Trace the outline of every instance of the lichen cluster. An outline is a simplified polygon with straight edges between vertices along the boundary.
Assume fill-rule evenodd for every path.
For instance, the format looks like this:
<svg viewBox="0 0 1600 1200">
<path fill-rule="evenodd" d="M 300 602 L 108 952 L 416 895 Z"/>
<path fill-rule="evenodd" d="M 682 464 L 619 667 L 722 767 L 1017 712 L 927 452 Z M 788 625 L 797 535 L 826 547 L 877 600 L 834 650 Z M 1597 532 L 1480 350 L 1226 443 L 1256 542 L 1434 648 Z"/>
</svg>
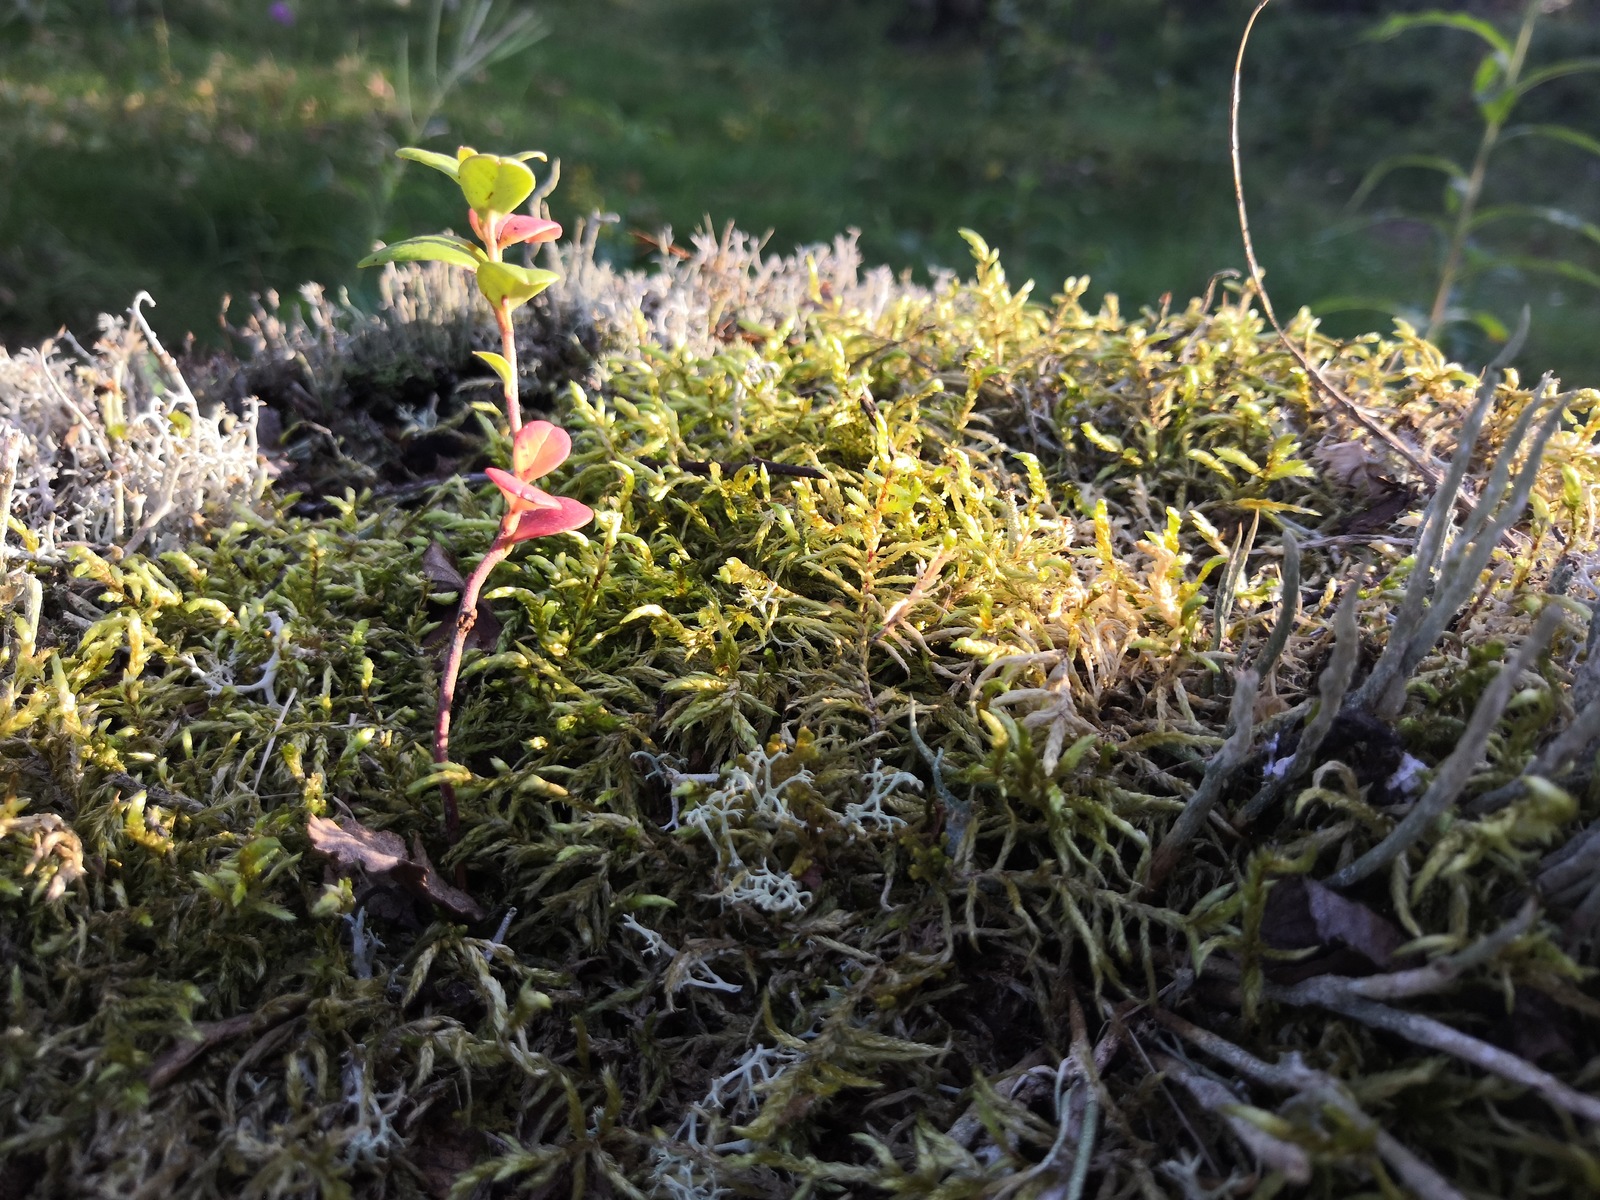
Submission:
<svg viewBox="0 0 1600 1200">
<path fill-rule="evenodd" d="M 849 243 L 779 262 L 729 235 L 653 277 L 619 277 L 577 258 L 523 330 L 575 452 L 551 486 L 596 508 L 593 527 L 533 544 L 499 569 L 487 597 L 502 627 L 464 670 L 449 767 L 430 761 L 436 630 L 452 600 L 430 560 L 479 556 L 499 518 L 494 490 L 463 480 L 339 499 L 321 515 L 214 505 L 191 539 L 114 550 L 103 532 L 10 566 L 0 738 L 0 959 L 9 987 L 0 1062 L 0 1179 L 45 1195 L 342 1196 L 1270 1196 L 1298 1183 L 1311 1195 L 1538 1196 L 1600 1187 L 1593 932 L 1600 924 L 1591 654 L 1600 395 L 1465 373 L 1408 331 L 1338 345 L 1301 319 L 1290 335 L 1372 413 L 1442 463 L 1456 453 L 1466 491 L 1421 495 L 1327 410 L 1240 291 L 1221 288 L 1175 312 L 1085 308 L 1080 281 L 1040 304 L 975 240 L 976 276 L 921 288 L 858 272 Z M 303 318 L 257 313 L 255 364 L 207 375 L 218 391 L 276 373 L 334 412 L 400 338 L 386 386 L 459 384 L 483 329 L 416 296 L 445 285 L 427 271 L 393 275 L 390 300 L 438 313 L 428 328 L 310 300 Z M 307 840 L 313 816 L 392 831 L 430 852 L 490 915 L 467 927 L 379 877 L 343 877 Z M 460 798 L 465 835 L 448 851 L 439 836 L 441 782 Z M 463 388 L 437 404 L 464 436 L 483 429 Z M 284 446 L 312 446 L 305 415 L 288 415 Z M 1377 664 L 1400 661 L 1399 687 L 1365 687 Z M 1425 805 L 1404 847 L 1387 839 Z"/>
</svg>

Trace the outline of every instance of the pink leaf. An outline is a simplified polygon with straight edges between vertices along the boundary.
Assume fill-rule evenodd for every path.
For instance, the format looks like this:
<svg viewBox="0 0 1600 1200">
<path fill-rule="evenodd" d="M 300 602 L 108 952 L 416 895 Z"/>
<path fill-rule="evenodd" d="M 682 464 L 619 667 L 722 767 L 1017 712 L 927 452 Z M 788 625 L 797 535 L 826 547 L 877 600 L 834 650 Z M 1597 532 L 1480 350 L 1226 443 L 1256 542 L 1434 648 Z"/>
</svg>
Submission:
<svg viewBox="0 0 1600 1200">
<path fill-rule="evenodd" d="M 511 536 L 513 543 L 574 530 L 588 523 L 594 516 L 593 510 L 581 502 L 565 497 L 552 497 L 556 502 L 558 509 L 541 509 L 522 513 Z"/>
<path fill-rule="evenodd" d="M 529 481 L 542 477 L 556 468 L 571 454 L 571 439 L 565 430 L 546 421 L 538 420 L 524 425 L 517 433 L 514 441 L 512 460 L 513 472 L 519 480 Z"/>
<path fill-rule="evenodd" d="M 557 506 L 557 499 L 541 489 L 498 468 L 490 467 L 484 472 L 504 495 L 512 512 L 520 512 L 528 510 L 554 510 Z"/>
<path fill-rule="evenodd" d="M 521 243 L 537 244 L 558 239 L 562 233 L 562 227 L 554 221 L 528 216 L 511 216 L 504 219 L 498 227 L 498 239 L 502 249 Z"/>
</svg>

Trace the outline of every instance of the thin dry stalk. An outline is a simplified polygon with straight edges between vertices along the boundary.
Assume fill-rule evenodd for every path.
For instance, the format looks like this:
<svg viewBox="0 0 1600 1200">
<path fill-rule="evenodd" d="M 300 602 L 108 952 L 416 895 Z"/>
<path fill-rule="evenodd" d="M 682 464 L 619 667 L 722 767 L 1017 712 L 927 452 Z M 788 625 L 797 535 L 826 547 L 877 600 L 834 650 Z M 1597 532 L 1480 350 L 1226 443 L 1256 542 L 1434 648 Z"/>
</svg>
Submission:
<svg viewBox="0 0 1600 1200">
<path fill-rule="evenodd" d="M 1263 310 L 1285 348 L 1325 395 L 1362 428 L 1380 440 L 1414 468 L 1431 487 L 1437 488 L 1441 482 L 1439 472 L 1421 453 L 1375 419 L 1331 381 L 1291 340 L 1277 317 L 1264 283 L 1264 274 L 1255 254 L 1244 195 L 1239 128 L 1244 57 L 1255 23 L 1271 0 L 1259 0 L 1249 17 L 1239 45 L 1232 77 L 1230 104 L 1230 153 L 1239 223 L 1248 267 Z"/>
</svg>

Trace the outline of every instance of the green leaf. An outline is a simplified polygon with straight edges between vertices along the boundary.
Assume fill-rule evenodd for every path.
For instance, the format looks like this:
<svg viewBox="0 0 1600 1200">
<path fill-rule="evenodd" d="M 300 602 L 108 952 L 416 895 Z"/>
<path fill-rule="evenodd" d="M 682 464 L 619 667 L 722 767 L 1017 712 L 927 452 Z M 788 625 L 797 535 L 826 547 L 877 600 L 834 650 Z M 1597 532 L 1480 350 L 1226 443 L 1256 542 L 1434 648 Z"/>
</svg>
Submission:
<svg viewBox="0 0 1600 1200">
<path fill-rule="evenodd" d="M 509 390 L 513 387 L 513 375 L 510 363 L 501 354 L 485 351 L 476 351 L 473 356 L 488 364 L 501 380 L 505 388 Z"/>
<path fill-rule="evenodd" d="M 1235 482 L 1235 476 L 1222 461 L 1210 453 L 1200 448 L 1191 448 L 1186 455 L 1191 459 L 1201 463 L 1219 474 L 1230 483 Z"/>
<path fill-rule="evenodd" d="M 1470 321 L 1475 325 L 1493 342 L 1498 345 L 1504 345 L 1509 339 L 1510 333 L 1503 321 L 1494 314 L 1485 310 L 1477 310 L 1470 315 Z"/>
<path fill-rule="evenodd" d="M 1582 481 L 1576 469 L 1569 463 L 1562 463 L 1559 469 L 1563 492 L 1563 501 L 1570 511 L 1576 512 L 1582 507 L 1583 495 Z"/>
<path fill-rule="evenodd" d="M 1233 506 L 1248 511 L 1264 512 L 1268 513 L 1289 512 L 1313 516 L 1323 515 L 1316 509 L 1285 502 L 1251 498 L 1237 498 L 1231 502 Z"/>
<path fill-rule="evenodd" d="M 1217 458 L 1241 468 L 1253 476 L 1261 474 L 1261 468 L 1252 458 L 1236 447 L 1228 446 L 1220 446 L 1215 452 Z"/>
<path fill-rule="evenodd" d="M 1507 266 L 1529 272 L 1553 275 L 1595 288 L 1600 289 L 1600 274 L 1564 260 L 1526 256 L 1504 256 L 1493 259 L 1494 266 Z"/>
<path fill-rule="evenodd" d="M 1422 13 L 1390 16 L 1368 35 L 1371 40 L 1389 40 L 1402 33 L 1421 28 L 1445 28 L 1469 32 L 1479 37 L 1497 52 L 1509 60 L 1513 54 L 1513 48 L 1509 40 L 1489 22 L 1466 14 L 1434 10 Z"/>
<path fill-rule="evenodd" d="M 1475 72 L 1472 89 L 1474 95 L 1484 95 L 1490 92 L 1504 74 L 1505 60 L 1496 53 L 1485 56 L 1480 62 Z"/>
<path fill-rule="evenodd" d="M 1418 154 L 1404 154 L 1383 159 L 1368 172 L 1352 196 L 1347 207 L 1353 210 L 1360 205 L 1386 176 L 1396 170 L 1407 168 L 1413 168 L 1437 171 L 1446 175 L 1453 181 L 1464 184 L 1468 178 L 1466 170 L 1449 158 L 1440 155 Z"/>
<path fill-rule="evenodd" d="M 506 301 L 514 308 L 526 303 L 561 278 L 555 272 L 523 267 L 505 263 L 484 262 L 477 265 L 477 279 L 480 290 L 489 302 L 496 307 Z"/>
<path fill-rule="evenodd" d="M 455 235 L 435 234 L 416 237 L 386 246 L 360 261 L 357 267 L 367 267 L 393 262 L 438 261 L 470 269 L 476 268 L 487 259 L 485 254 L 476 244 Z"/>
<path fill-rule="evenodd" d="M 1525 137 L 1536 137 L 1555 141 L 1570 145 L 1594 155 L 1600 158 L 1600 140 L 1568 126 L 1557 124 L 1515 126 L 1504 131 L 1501 136 L 1502 140 L 1508 140 Z"/>
<path fill-rule="evenodd" d="M 455 156 L 447 155 L 412 147 L 403 147 L 396 151 L 397 157 L 424 165 L 448 175 L 454 180 L 458 178 L 458 162 Z"/>
<path fill-rule="evenodd" d="M 1548 82 L 1571 75 L 1600 71 L 1600 56 L 1559 62 L 1530 73 L 1521 79 L 1516 86 L 1515 94 L 1519 97 Z"/>
<path fill-rule="evenodd" d="M 522 162 L 497 156 L 478 154 L 464 159 L 459 165 L 458 182 L 469 205 L 481 215 L 512 213 L 530 196 L 536 184 L 532 173 Z"/>
<path fill-rule="evenodd" d="M 1541 221 L 1575 233 L 1600 246 L 1600 226 L 1566 210 L 1555 207 L 1517 204 L 1507 204 L 1484 209 L 1475 214 L 1469 226 L 1475 230 L 1490 222 L 1511 218 L 1518 218 Z"/>
</svg>

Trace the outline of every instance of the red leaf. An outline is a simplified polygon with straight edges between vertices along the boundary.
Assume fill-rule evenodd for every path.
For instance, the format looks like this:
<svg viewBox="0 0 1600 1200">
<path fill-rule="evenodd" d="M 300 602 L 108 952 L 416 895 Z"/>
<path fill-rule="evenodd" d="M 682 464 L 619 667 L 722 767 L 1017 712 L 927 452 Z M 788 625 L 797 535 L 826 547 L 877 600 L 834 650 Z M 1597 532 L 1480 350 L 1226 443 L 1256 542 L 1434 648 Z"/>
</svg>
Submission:
<svg viewBox="0 0 1600 1200">
<path fill-rule="evenodd" d="M 580 502 L 566 497 L 554 497 L 558 505 L 558 509 L 541 509 L 522 513 L 512 534 L 512 541 L 518 542 L 537 537 L 551 535 L 576 529 L 588 523 L 594 516 L 593 510 Z"/>
</svg>

